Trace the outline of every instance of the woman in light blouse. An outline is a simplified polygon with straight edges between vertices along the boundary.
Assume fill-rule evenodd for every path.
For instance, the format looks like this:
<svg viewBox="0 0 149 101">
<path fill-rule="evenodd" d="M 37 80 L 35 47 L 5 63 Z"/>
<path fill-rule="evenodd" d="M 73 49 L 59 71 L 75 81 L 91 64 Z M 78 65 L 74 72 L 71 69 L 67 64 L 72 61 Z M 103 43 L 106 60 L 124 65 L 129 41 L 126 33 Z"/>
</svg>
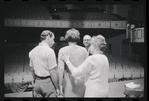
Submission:
<svg viewBox="0 0 149 101">
<path fill-rule="evenodd" d="M 67 66 L 60 58 L 60 54 L 68 54 L 70 56 L 70 60 L 71 62 L 76 68 L 84 62 L 88 56 L 88 54 L 87 50 L 83 47 L 78 45 L 77 42 L 79 42 L 80 38 L 80 32 L 77 30 L 73 28 L 66 31 L 65 40 L 68 42 L 68 46 L 63 47 L 59 50 L 58 57 L 58 64 L 59 78 L 59 82 L 60 94 L 64 96 L 65 97 L 84 97 L 85 87 L 85 83 L 84 85 L 85 81 L 86 75 L 84 75 L 77 77 L 73 77 L 70 72 Z"/>
<path fill-rule="evenodd" d="M 88 57 L 87 58 L 81 65 L 76 68 L 74 65 L 73 66 L 69 59 L 69 55 L 65 54 L 61 54 L 60 58 L 66 63 L 69 69 L 72 74 L 72 76 L 77 77 L 77 76 L 86 75 L 84 74 L 89 75 L 86 77 L 88 77 L 85 83 L 86 89 L 85 88 L 85 93 L 84 97 L 108 97 L 108 89 L 109 91 L 108 79 L 109 63 L 107 58 L 103 53 L 106 48 L 106 44 L 105 39 L 102 35 L 96 35 L 98 36 L 93 36 L 91 40 L 91 45 L 89 49 L 89 50 L 92 55 Z"/>
</svg>

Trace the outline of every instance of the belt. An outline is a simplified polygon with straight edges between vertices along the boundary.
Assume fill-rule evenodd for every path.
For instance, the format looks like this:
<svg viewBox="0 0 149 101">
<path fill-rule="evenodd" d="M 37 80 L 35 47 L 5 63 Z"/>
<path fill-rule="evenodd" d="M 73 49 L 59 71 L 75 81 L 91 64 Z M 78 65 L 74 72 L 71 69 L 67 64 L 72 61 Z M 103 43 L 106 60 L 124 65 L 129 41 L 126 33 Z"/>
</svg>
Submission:
<svg viewBox="0 0 149 101">
<path fill-rule="evenodd" d="M 51 78 L 51 76 L 47 76 L 45 77 L 37 76 L 36 74 L 36 78 L 43 79 Z"/>
</svg>

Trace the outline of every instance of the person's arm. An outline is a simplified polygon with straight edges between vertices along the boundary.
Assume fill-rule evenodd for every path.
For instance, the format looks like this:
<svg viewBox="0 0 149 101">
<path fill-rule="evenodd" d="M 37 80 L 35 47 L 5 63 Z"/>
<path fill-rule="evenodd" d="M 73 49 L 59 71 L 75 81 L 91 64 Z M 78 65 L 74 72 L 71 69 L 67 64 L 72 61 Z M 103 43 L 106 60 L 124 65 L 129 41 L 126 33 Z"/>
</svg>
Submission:
<svg viewBox="0 0 149 101">
<path fill-rule="evenodd" d="M 63 89 L 62 91 L 63 87 L 62 85 L 63 83 L 64 68 L 64 63 L 60 58 L 60 52 L 59 50 L 58 57 L 58 68 L 59 82 L 59 87 L 62 94 L 63 94 Z"/>
<path fill-rule="evenodd" d="M 32 85 L 34 85 L 36 77 L 35 72 L 33 66 L 33 64 L 31 58 L 28 60 L 30 60 L 29 65 L 31 69 L 31 73 L 33 78 L 32 83 Z"/>
<path fill-rule="evenodd" d="M 58 76 L 57 72 L 57 68 L 56 57 L 54 51 L 52 51 L 49 55 L 48 53 L 47 59 L 49 70 L 49 71 L 51 78 L 52 81 L 54 86 L 55 86 L 56 89 L 58 89 L 58 78 L 57 74 Z"/>
<path fill-rule="evenodd" d="M 55 89 L 59 89 L 58 86 L 58 77 L 57 70 L 57 66 L 55 67 L 49 71 L 51 76 L 51 79 L 54 85 Z"/>
<path fill-rule="evenodd" d="M 79 66 L 77 68 L 73 66 L 71 62 L 69 60 L 69 56 L 67 55 L 61 55 L 61 59 L 65 61 L 68 67 L 72 74 L 72 76 L 77 77 L 77 76 L 81 76 L 91 71 L 92 67 L 91 61 L 90 58 L 88 58 Z"/>
<path fill-rule="evenodd" d="M 32 66 L 31 68 L 31 72 L 33 79 L 34 84 L 35 82 L 36 77 L 35 72 Z"/>
</svg>

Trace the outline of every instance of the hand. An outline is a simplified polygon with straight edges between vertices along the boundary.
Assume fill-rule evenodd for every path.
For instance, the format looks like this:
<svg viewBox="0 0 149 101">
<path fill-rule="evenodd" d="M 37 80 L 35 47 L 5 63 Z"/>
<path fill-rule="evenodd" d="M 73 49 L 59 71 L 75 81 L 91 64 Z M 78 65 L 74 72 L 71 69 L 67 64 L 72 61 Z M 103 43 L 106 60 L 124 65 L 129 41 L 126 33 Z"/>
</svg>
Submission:
<svg viewBox="0 0 149 101">
<path fill-rule="evenodd" d="M 62 85 L 60 85 L 60 95 L 61 97 L 64 96 L 63 89 Z"/>
<path fill-rule="evenodd" d="M 78 77 L 74 78 L 74 83 L 77 85 L 81 84 L 83 82 L 82 78 Z"/>
<path fill-rule="evenodd" d="M 69 61 L 69 57 L 71 56 L 64 54 L 60 54 L 60 59 L 64 61 L 65 62 Z"/>
<path fill-rule="evenodd" d="M 63 95 L 59 95 L 58 98 L 63 98 L 64 96 Z"/>
<path fill-rule="evenodd" d="M 80 83 L 78 79 L 75 79 L 74 82 L 76 85 L 80 85 L 78 84 Z"/>
<path fill-rule="evenodd" d="M 31 81 L 33 88 L 35 84 L 35 80 L 32 80 L 32 83 Z"/>
<path fill-rule="evenodd" d="M 56 95 L 59 96 L 60 92 L 60 90 L 58 89 L 56 89 Z"/>
</svg>

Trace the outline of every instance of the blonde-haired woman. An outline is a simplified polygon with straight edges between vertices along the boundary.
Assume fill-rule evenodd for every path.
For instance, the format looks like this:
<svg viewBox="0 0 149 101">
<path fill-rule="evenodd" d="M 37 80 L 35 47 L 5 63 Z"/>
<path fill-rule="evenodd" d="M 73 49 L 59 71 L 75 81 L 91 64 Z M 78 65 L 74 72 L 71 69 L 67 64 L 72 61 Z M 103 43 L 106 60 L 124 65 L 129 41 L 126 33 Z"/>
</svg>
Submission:
<svg viewBox="0 0 149 101">
<path fill-rule="evenodd" d="M 108 97 L 108 91 L 109 87 L 108 83 L 108 79 L 109 63 L 107 58 L 103 53 L 106 48 L 106 44 L 105 39 L 102 35 L 99 35 L 92 37 L 91 41 L 91 45 L 89 49 L 89 50 L 92 55 L 87 58 L 81 65 L 76 68 L 72 63 L 69 58 L 69 55 L 63 54 L 61 54 L 61 58 L 67 65 L 69 69 L 72 74 L 73 78 L 74 77 L 80 76 L 86 74 L 88 75 L 87 81 L 85 82 L 86 90 L 85 88 L 85 93 L 84 97 Z"/>
<path fill-rule="evenodd" d="M 69 45 L 64 47 L 59 50 L 58 59 L 59 78 L 59 85 L 61 94 L 65 93 L 64 94 L 64 97 L 84 97 L 85 87 L 85 77 L 84 75 L 79 77 L 73 77 L 67 66 L 60 58 L 60 54 L 68 54 L 70 56 L 70 60 L 71 62 L 76 68 L 84 62 L 88 55 L 88 53 L 86 49 L 84 47 L 77 45 L 77 43 L 80 39 L 80 35 L 79 31 L 73 28 L 71 29 L 70 29 L 66 32 L 65 39 L 68 43 Z"/>
</svg>

